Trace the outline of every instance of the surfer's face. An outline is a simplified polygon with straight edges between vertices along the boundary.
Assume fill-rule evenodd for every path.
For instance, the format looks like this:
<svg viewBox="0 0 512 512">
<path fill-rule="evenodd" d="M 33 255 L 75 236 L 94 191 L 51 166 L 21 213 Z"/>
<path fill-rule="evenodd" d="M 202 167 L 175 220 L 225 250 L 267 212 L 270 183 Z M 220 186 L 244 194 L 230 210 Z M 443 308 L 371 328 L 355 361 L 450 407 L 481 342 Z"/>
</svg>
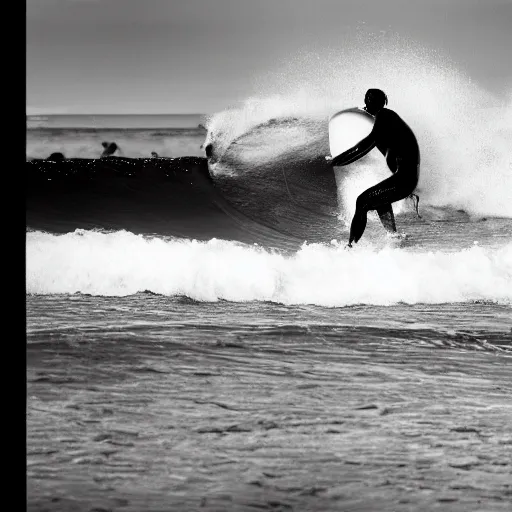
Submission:
<svg viewBox="0 0 512 512">
<path fill-rule="evenodd" d="M 370 115 L 374 116 L 383 108 L 381 105 L 377 105 L 374 103 L 368 102 L 364 108 L 364 110 L 370 114 Z"/>
<path fill-rule="evenodd" d="M 380 103 L 381 102 L 376 101 L 372 101 L 372 98 L 370 98 L 365 100 L 365 102 L 366 106 L 364 108 L 367 112 L 373 116 L 374 116 L 385 106 Z"/>
</svg>

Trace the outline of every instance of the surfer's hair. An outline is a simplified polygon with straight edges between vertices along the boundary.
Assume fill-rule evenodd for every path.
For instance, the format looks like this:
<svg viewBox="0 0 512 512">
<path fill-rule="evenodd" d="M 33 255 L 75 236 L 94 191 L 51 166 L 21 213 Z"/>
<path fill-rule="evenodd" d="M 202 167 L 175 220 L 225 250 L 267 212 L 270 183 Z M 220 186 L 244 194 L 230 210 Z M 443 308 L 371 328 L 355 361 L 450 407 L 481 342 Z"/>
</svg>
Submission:
<svg viewBox="0 0 512 512">
<path fill-rule="evenodd" d="M 386 95 L 382 90 L 378 89 L 368 89 L 365 96 L 365 105 L 373 105 L 379 108 L 383 107 L 388 104 L 388 99 Z"/>
</svg>

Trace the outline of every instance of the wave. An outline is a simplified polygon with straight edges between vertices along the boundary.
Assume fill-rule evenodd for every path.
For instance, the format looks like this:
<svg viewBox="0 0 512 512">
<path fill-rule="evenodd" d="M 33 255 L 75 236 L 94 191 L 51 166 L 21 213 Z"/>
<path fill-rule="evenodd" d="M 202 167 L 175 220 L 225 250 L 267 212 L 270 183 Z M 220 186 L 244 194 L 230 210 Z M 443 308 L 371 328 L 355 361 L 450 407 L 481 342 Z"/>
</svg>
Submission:
<svg viewBox="0 0 512 512">
<path fill-rule="evenodd" d="M 476 246 L 456 252 L 413 252 L 391 247 L 378 248 L 366 245 L 347 251 L 337 244 L 304 244 L 296 253 L 286 254 L 261 247 L 221 240 L 202 241 L 145 236 L 122 231 L 108 233 L 79 230 L 73 233 L 58 235 L 40 232 L 27 232 L 26 292 L 36 294 L 63 294 L 78 293 L 109 296 L 122 296 L 147 291 L 168 296 L 185 296 L 198 301 L 270 301 L 287 304 L 314 304 L 331 308 L 359 304 L 434 303 L 490 301 L 512 304 L 512 242 L 499 248 L 484 248 Z"/>
<path fill-rule="evenodd" d="M 197 157 L 138 159 L 111 157 L 106 159 L 76 159 L 59 161 L 35 160 L 27 162 L 26 222 L 29 229 L 61 233 L 81 229 L 127 230 L 139 234 L 154 234 L 204 240 L 219 238 L 276 247 L 283 249 L 295 249 L 306 240 L 315 242 L 337 238 L 344 229 L 337 217 L 337 193 L 333 172 L 324 161 L 306 162 L 278 170 L 265 167 L 253 168 L 246 180 L 231 176 L 212 177 L 206 159 Z"/>
<path fill-rule="evenodd" d="M 512 93 L 508 98 L 498 99 L 480 87 L 448 60 L 437 53 L 398 39 L 384 41 L 376 40 L 358 40 L 355 47 L 350 45 L 335 52 L 326 50 L 316 53 L 304 53 L 286 63 L 278 72 L 261 79 L 256 93 L 238 105 L 208 117 L 205 145 L 211 144 L 218 173 L 231 172 L 242 161 L 248 169 L 250 164 L 272 164 L 277 168 L 295 159 L 313 159 L 329 154 L 327 131 L 328 118 L 337 111 L 362 104 L 365 91 L 371 86 L 385 90 L 389 98 L 389 108 L 396 110 L 410 125 L 417 135 L 422 156 L 420 180 L 418 188 L 423 204 L 464 210 L 474 216 L 512 217 L 512 205 L 509 192 L 512 188 L 512 163 L 510 150 L 512 138 Z M 389 174 L 381 155 L 374 149 L 369 156 L 374 162 L 354 176 L 349 202 L 368 184 L 373 184 Z"/>
<path fill-rule="evenodd" d="M 101 141 L 114 138 L 99 132 L 57 132 L 46 141 L 44 132 L 28 131 L 27 136 L 35 157 L 26 163 L 27 293 L 88 293 L 98 295 L 125 295 L 146 291 L 207 301 L 225 300 L 238 301 L 265 300 L 290 304 L 315 304 L 332 307 L 356 304 L 435 303 L 479 301 L 512 302 L 512 247 L 510 240 L 512 173 L 510 145 L 512 138 L 512 94 L 496 109 L 497 100 L 439 55 L 396 41 L 385 46 L 361 40 L 355 49 L 348 46 L 337 53 L 303 54 L 260 82 L 258 91 L 239 106 L 211 115 L 206 130 L 176 134 L 165 131 L 125 131 L 115 134 L 125 156 L 97 159 Z M 323 157 L 329 153 L 327 121 L 334 112 L 360 104 L 368 87 L 384 88 L 394 109 L 411 125 L 419 140 L 422 157 L 419 191 L 422 207 L 435 222 L 418 221 L 406 200 L 394 205 L 398 224 L 414 218 L 408 225 L 416 239 L 412 251 L 368 236 L 351 251 L 343 251 L 336 240 L 347 238 L 347 228 L 358 193 L 389 175 L 381 155 L 374 151 L 353 165 L 348 173 L 330 168 Z M 43 160 L 49 153 L 61 151 L 64 141 L 66 161 Z M 473 216 L 480 220 L 494 216 L 502 222 L 470 223 Z M 154 150 L 161 156 L 190 155 L 176 158 L 145 158 Z M 168 138 L 183 146 L 168 151 Z M 208 144 L 212 148 L 211 159 L 201 157 Z M 485 237 L 486 248 L 470 244 Z M 368 231 L 375 220 L 370 214 Z"/>
</svg>

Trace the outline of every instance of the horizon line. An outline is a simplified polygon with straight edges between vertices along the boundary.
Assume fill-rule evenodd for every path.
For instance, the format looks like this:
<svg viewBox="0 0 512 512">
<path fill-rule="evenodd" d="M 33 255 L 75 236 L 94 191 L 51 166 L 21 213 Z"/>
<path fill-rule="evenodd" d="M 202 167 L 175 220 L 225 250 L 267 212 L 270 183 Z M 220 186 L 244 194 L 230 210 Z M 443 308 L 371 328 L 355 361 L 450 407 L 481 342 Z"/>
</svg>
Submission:
<svg viewBox="0 0 512 512">
<path fill-rule="evenodd" d="M 31 113 L 33 114 L 26 113 L 26 117 L 39 117 L 56 115 L 63 116 L 83 115 L 96 116 L 107 115 L 105 116 L 118 115 L 149 115 L 156 116 L 163 115 L 161 116 L 174 115 L 195 115 L 199 116 L 210 115 L 207 113 L 199 113 L 195 112 L 187 113 L 149 113 L 151 112 L 143 113 L 87 113 L 83 113 L 78 112 L 74 113 L 57 113 Z"/>
</svg>

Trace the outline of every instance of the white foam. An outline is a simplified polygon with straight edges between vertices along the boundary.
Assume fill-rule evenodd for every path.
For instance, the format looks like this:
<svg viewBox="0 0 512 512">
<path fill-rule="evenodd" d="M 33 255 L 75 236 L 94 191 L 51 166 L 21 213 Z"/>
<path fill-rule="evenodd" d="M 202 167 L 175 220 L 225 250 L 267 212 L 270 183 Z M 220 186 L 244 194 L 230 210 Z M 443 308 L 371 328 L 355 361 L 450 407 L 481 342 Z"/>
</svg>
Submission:
<svg viewBox="0 0 512 512">
<path fill-rule="evenodd" d="M 148 238 L 123 231 L 111 233 L 80 230 L 70 234 L 56 235 L 39 232 L 27 232 L 26 273 L 26 289 L 29 294 L 69 294 L 77 292 L 105 296 L 125 296 L 148 290 L 155 293 L 170 296 L 183 295 L 201 301 L 272 301 L 288 304 L 315 304 L 328 307 L 358 304 L 439 303 L 487 300 L 512 304 L 512 242 L 500 248 L 485 248 L 475 245 L 458 252 L 413 252 L 390 247 L 379 249 L 366 242 L 349 251 L 334 243 L 327 245 L 305 245 L 294 255 L 286 256 L 257 247 L 214 239 L 206 242 L 177 239 Z"/>
</svg>

